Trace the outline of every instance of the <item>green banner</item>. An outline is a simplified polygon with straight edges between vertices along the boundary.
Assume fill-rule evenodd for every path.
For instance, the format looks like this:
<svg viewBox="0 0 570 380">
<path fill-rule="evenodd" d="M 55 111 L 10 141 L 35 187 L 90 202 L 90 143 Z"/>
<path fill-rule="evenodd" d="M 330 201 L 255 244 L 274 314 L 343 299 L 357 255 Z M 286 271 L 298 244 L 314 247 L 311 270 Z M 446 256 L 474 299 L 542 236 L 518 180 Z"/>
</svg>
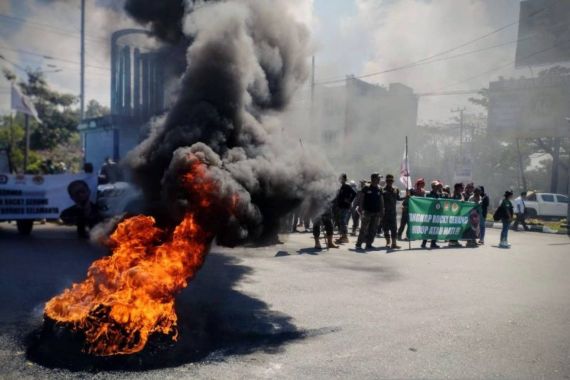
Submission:
<svg viewBox="0 0 570 380">
<path fill-rule="evenodd" d="M 443 198 L 411 197 L 409 203 L 409 213 L 408 236 L 409 240 L 466 240 L 478 238 L 480 232 L 481 210 L 480 205 L 472 202 L 465 202 Z"/>
</svg>

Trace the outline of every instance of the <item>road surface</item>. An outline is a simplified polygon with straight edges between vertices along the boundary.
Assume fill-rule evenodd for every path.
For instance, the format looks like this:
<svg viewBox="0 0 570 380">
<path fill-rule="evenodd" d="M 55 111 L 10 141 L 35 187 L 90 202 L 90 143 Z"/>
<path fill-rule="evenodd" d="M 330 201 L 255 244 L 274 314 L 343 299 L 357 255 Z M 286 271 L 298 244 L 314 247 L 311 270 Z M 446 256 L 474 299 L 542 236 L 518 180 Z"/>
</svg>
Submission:
<svg viewBox="0 0 570 380">
<path fill-rule="evenodd" d="M 180 323 L 180 340 L 175 345 L 157 337 L 142 354 L 124 358 L 95 359 L 79 355 L 64 344 L 41 338 L 43 303 L 75 281 L 82 279 L 90 263 L 106 251 L 76 238 L 73 229 L 50 225 L 36 226 L 31 238 L 17 236 L 14 225 L 0 224 L 0 375 L 1 379 L 44 378 L 122 378 L 144 379 L 215 378 L 231 379 L 254 378 L 320 379 L 435 378 L 570 378 L 570 241 L 567 236 L 520 232 L 511 234 L 512 249 L 497 249 L 498 230 L 489 230 L 486 246 L 476 249 L 421 250 L 417 241 L 413 250 L 357 252 L 350 246 L 335 250 L 316 252 L 311 249 L 312 236 L 304 233 L 283 236 L 284 244 L 270 247 L 229 249 L 214 247 L 198 277 L 179 297 L 177 307 Z"/>
</svg>

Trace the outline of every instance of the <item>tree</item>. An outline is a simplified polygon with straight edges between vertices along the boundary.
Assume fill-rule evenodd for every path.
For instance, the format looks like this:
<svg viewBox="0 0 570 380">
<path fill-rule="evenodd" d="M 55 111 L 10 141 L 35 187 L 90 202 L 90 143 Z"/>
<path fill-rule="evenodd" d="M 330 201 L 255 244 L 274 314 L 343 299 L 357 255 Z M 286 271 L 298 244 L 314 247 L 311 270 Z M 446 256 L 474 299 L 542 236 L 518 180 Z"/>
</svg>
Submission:
<svg viewBox="0 0 570 380">
<path fill-rule="evenodd" d="M 52 159 L 57 149 L 64 146 L 68 154 L 62 155 L 68 168 L 79 169 L 81 161 L 81 154 L 79 134 L 77 128 L 79 121 L 79 113 L 76 106 L 78 98 L 74 95 L 57 92 L 49 87 L 42 72 L 30 70 L 27 74 L 27 80 L 16 83 L 23 93 L 31 99 L 43 124 L 37 123 L 33 118 L 29 118 L 30 128 L 30 151 L 28 171 L 33 173 L 41 171 L 40 167 L 43 160 Z M 0 145 L 10 146 L 11 158 L 16 170 L 22 171 L 23 163 L 23 158 L 25 146 L 24 131 L 24 115 L 18 114 L 11 120 L 4 117 L 3 124 L 11 127 L 4 129 L 0 136 Z M 15 75 L 4 69 L 4 76 L 9 80 L 15 82 Z"/>
<path fill-rule="evenodd" d="M 102 105 L 97 101 L 93 99 L 88 102 L 85 113 L 85 117 L 87 118 L 91 118 L 104 116 L 110 114 L 110 109 L 107 107 Z"/>
<path fill-rule="evenodd" d="M 562 139 L 550 138 L 543 138 L 525 139 L 519 139 L 523 159 L 524 175 L 529 189 L 539 189 L 543 191 L 549 191 L 556 192 L 558 187 L 558 172 L 557 168 L 561 168 L 564 172 L 568 173 L 568 167 L 563 160 L 544 160 L 542 164 L 535 168 L 527 170 L 530 161 L 529 156 L 537 154 L 547 154 L 554 158 L 562 152 L 566 153 L 570 151 L 570 144 Z M 570 75 L 570 69 L 559 66 L 555 66 L 537 73 L 540 78 L 551 76 L 555 77 L 566 76 Z M 469 98 L 470 102 L 483 108 L 488 112 L 490 104 L 489 97 L 489 89 L 484 88 L 478 92 L 479 98 Z M 511 139 L 504 139 L 502 147 L 496 148 L 514 150 L 514 158 L 518 161 L 518 155 L 516 146 Z M 548 186 L 548 181 L 544 181 L 545 173 L 549 173 L 544 165 L 551 162 L 550 177 L 550 186 Z M 550 100 L 551 102 L 564 100 L 557 97 Z M 492 145 L 494 140 L 489 140 Z M 519 172 L 516 176 L 520 176 L 520 167 Z"/>
<path fill-rule="evenodd" d="M 20 81 L 19 85 L 23 93 L 31 98 L 35 106 L 42 124 L 33 123 L 30 140 L 31 150 L 49 150 L 54 148 L 61 143 L 66 143 L 77 130 L 79 119 L 79 114 L 77 108 L 72 108 L 78 101 L 78 97 L 74 95 L 60 93 L 50 89 L 42 72 L 29 70 L 27 73 L 27 81 Z"/>
</svg>

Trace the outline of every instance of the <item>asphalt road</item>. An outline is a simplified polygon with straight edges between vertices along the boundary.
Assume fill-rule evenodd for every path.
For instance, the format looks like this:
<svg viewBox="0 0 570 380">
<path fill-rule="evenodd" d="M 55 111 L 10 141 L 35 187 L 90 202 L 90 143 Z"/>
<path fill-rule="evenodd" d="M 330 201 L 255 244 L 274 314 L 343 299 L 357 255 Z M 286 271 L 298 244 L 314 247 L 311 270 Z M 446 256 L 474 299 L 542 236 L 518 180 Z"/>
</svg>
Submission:
<svg viewBox="0 0 570 380">
<path fill-rule="evenodd" d="M 497 249 L 498 230 L 488 231 L 488 246 L 476 249 L 403 250 L 389 253 L 384 250 L 360 253 L 348 248 L 314 253 L 310 233 L 285 236 L 285 244 L 271 247 L 229 249 L 215 247 L 197 278 L 179 297 L 177 307 L 180 323 L 180 340 L 175 345 L 157 337 L 140 355 L 108 359 L 92 358 L 76 353 L 61 332 L 47 338 L 41 334 L 43 303 L 83 276 L 90 263 L 105 251 L 75 238 L 72 228 L 38 225 L 30 239 L 17 236 L 14 225 L 0 224 L 0 379 L 53 378 L 132 378 L 141 379 L 218 378 L 222 379 L 263 378 L 311 379 L 352 378 L 525 378 L 570 379 L 570 242 L 569 237 L 534 233 L 511 233 L 512 249 Z"/>
</svg>

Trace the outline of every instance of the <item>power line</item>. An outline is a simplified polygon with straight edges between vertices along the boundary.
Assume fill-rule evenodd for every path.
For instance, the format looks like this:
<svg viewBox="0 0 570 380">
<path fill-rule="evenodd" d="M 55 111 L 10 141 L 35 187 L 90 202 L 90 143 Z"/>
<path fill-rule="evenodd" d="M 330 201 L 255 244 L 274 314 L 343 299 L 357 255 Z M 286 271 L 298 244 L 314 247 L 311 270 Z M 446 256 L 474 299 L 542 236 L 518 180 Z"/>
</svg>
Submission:
<svg viewBox="0 0 570 380">
<path fill-rule="evenodd" d="M 432 59 L 449 53 L 479 41 L 492 35 L 500 32 L 518 23 L 519 22 L 515 21 L 476 38 L 446 50 L 437 53 L 421 59 L 414 61 L 404 65 L 381 71 L 377 72 L 370 73 L 354 77 L 360 79 L 400 70 L 418 66 L 421 64 L 425 64 L 427 60 L 428 61 Z M 346 78 L 340 79 L 329 80 L 317 83 L 318 84 L 327 84 L 339 82 L 346 80 L 344 79 Z"/>
<path fill-rule="evenodd" d="M 27 19 L 5 14 L 0 14 L 0 18 L 3 18 L 9 21 L 15 22 L 19 22 L 27 24 L 31 27 L 50 31 L 54 33 L 68 37 L 76 37 L 80 34 L 68 29 L 60 28 L 56 26 Z M 96 42 L 105 44 L 109 43 L 108 39 L 103 37 L 91 36 L 86 35 L 86 38 Z"/>
<path fill-rule="evenodd" d="M 2 55 L 0 55 L 0 59 L 5 60 L 3 61 L 7 62 L 13 66 L 17 69 L 23 72 L 26 72 L 25 68 L 24 68 L 18 64 L 6 58 Z"/>
<path fill-rule="evenodd" d="M 461 48 L 472 44 L 511 27 L 520 23 L 516 20 L 490 32 L 471 40 L 451 48 L 401 66 L 377 72 L 365 74 L 360 76 L 356 76 L 350 77 L 360 79 L 396 71 L 414 67 L 433 62 L 438 62 L 446 59 L 431 61 L 434 58 L 445 55 Z M 530 18 L 539 14 L 552 7 L 561 0 L 554 0 L 552 4 L 541 9 L 540 9 L 527 17 Z M 339 79 L 327 80 L 316 83 L 317 84 L 331 84 L 345 81 L 347 78 L 337 78 Z M 464 53 L 465 55 L 474 53 L 479 51 L 473 51 L 475 52 Z M 462 55 L 458 55 L 450 58 L 455 58 Z M 499 48 L 500 45 L 494 46 Z M 519 40 L 514 41 L 518 42 Z M 508 44 L 513 42 L 509 42 Z"/>
<path fill-rule="evenodd" d="M 41 57 L 41 58 L 49 60 L 54 60 L 73 64 L 80 65 L 80 62 L 63 58 L 60 58 L 45 54 L 37 53 L 21 49 L 12 48 L 8 47 L 0 47 L 0 50 L 5 50 L 12 51 L 24 54 Z M 108 71 L 111 69 L 108 67 L 99 66 L 91 65 L 85 65 L 87 67 Z"/>
<path fill-rule="evenodd" d="M 79 67 L 74 67 L 64 66 L 60 68 L 52 71 L 40 70 L 44 73 L 54 74 L 59 73 L 64 74 L 70 70 L 75 71 L 79 71 Z M 4 56 L 0 55 L 0 58 L 16 67 L 17 69 L 26 74 L 27 74 L 27 69 L 20 65 L 19 65 L 12 61 L 5 58 Z M 100 71 L 95 72 L 91 72 L 90 75 L 107 77 L 111 74 L 107 71 L 106 72 Z M 22 60 L 23 62 L 33 66 L 39 67 L 43 63 L 35 61 L 35 62 L 27 60 Z M 56 67 L 58 66 L 53 66 Z"/>
<path fill-rule="evenodd" d="M 434 63 L 442 62 L 485 51 L 490 50 L 497 48 L 506 46 L 525 40 L 532 38 L 533 37 L 525 37 L 525 38 L 514 40 L 499 44 L 458 54 L 450 56 L 435 60 L 432 60 L 421 63 L 408 64 L 377 72 L 354 77 L 360 79 L 378 75 L 413 68 Z M 316 84 L 328 84 L 337 83 L 347 80 L 345 79 L 339 80 L 320 82 Z"/>
<path fill-rule="evenodd" d="M 474 94 L 479 93 L 480 89 L 473 89 L 471 90 L 458 90 L 454 91 L 436 92 L 431 92 L 419 93 L 415 94 L 416 96 L 421 97 L 442 96 L 459 95 L 463 95 Z"/>
<path fill-rule="evenodd" d="M 457 85 L 469 82 L 482 76 L 502 69 L 513 65 L 516 63 L 516 59 L 515 61 L 510 61 L 506 64 L 485 71 L 479 74 L 441 88 L 440 91 L 448 88 L 457 86 Z M 562 45 L 570 43 L 570 40 L 566 40 L 561 43 L 533 53 L 522 58 L 526 59 L 545 52 L 556 48 Z"/>
</svg>

